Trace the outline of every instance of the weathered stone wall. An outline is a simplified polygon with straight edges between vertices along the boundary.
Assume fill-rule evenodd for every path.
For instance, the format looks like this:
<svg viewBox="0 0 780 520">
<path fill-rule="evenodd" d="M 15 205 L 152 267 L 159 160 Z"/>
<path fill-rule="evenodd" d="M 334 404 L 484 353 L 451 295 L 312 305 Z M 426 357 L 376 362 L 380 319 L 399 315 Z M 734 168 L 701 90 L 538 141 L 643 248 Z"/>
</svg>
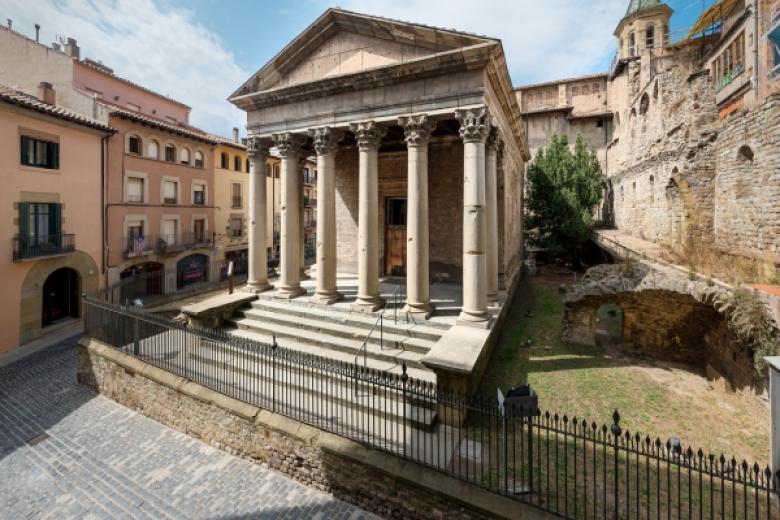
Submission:
<svg viewBox="0 0 780 520">
<path fill-rule="evenodd" d="M 396 457 L 372 450 L 345 438 L 324 432 L 287 418 L 246 404 L 147 364 L 95 341 L 83 340 L 78 353 L 78 378 L 81 383 L 108 397 L 161 423 L 230 453 L 247 458 L 389 519 L 445 519 L 520 518 L 531 520 L 545 520 L 551 516 L 512 500 Z"/>
</svg>

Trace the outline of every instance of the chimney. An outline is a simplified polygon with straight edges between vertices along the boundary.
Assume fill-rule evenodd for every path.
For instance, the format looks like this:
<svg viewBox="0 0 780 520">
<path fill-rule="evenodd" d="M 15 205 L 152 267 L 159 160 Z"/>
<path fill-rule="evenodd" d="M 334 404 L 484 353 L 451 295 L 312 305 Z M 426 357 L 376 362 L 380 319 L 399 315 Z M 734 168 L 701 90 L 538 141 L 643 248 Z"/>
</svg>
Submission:
<svg viewBox="0 0 780 520">
<path fill-rule="evenodd" d="M 40 42 L 39 41 L 40 27 L 40 25 L 36 23 L 34 26 L 35 28 L 36 33 L 35 38 L 36 43 Z"/>
<path fill-rule="evenodd" d="M 234 127 L 233 130 L 233 142 L 235 143 L 239 143 L 239 129 L 236 127 Z"/>
<path fill-rule="evenodd" d="M 47 82 L 40 82 L 38 88 L 38 94 L 37 96 L 39 100 L 50 105 L 56 105 L 56 93 L 51 83 Z"/>
<path fill-rule="evenodd" d="M 77 41 L 73 38 L 68 38 L 64 46 L 64 52 L 69 56 L 77 60 L 81 59 L 80 58 L 80 49 L 78 45 L 77 46 Z"/>
</svg>

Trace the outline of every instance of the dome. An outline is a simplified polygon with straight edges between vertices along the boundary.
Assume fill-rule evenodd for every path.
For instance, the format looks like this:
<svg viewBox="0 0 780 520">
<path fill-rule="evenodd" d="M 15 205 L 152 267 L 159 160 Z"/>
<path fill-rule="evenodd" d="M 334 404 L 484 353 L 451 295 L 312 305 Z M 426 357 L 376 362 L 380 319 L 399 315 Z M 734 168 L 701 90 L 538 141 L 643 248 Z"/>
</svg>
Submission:
<svg viewBox="0 0 780 520">
<path fill-rule="evenodd" d="M 651 8 L 657 6 L 664 4 L 658 0 L 630 0 L 629 6 L 625 15 L 626 17 L 630 15 L 639 11 Z"/>
</svg>

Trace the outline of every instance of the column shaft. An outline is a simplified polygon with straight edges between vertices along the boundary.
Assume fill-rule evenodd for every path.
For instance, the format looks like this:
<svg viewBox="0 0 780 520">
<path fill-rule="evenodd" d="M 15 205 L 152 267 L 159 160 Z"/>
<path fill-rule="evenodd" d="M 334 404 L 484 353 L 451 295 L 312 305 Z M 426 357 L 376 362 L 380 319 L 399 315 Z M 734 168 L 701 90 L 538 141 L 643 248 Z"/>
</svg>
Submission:
<svg viewBox="0 0 780 520">
<path fill-rule="evenodd" d="M 331 304 L 341 299 L 342 295 L 337 291 L 336 236 L 336 214 L 335 210 L 336 196 L 335 188 L 336 180 L 335 156 L 337 147 L 337 142 L 342 135 L 327 127 L 310 130 L 310 134 L 314 140 L 314 146 L 317 153 L 317 204 L 316 255 L 317 269 L 316 292 L 312 300 L 316 303 Z"/>
<path fill-rule="evenodd" d="M 429 273 L 428 157 L 430 135 L 435 126 L 435 122 L 430 121 L 426 115 L 400 118 L 398 123 L 404 128 L 407 145 L 408 169 L 407 204 L 407 249 L 406 268 L 407 298 L 405 310 L 424 319 L 429 318 L 433 310 L 430 300 Z"/>
<path fill-rule="evenodd" d="M 497 187 L 498 173 L 497 169 L 498 147 L 498 138 L 494 131 L 488 139 L 486 150 L 486 161 L 485 182 L 486 204 L 485 218 L 487 234 L 486 239 L 486 250 L 487 292 L 486 296 L 488 304 L 496 304 L 498 299 L 498 224 Z"/>
<path fill-rule="evenodd" d="M 485 143 L 489 121 L 487 109 L 458 110 L 457 116 L 461 123 L 461 135 L 464 141 L 463 259 L 463 308 L 458 320 L 459 324 L 488 328 L 489 324 L 486 296 L 486 267 L 485 178 Z"/>
<path fill-rule="evenodd" d="M 290 299 L 300 296 L 306 292 L 300 285 L 300 188 L 301 178 L 299 164 L 299 158 L 301 142 L 300 136 L 287 133 L 273 135 L 281 159 L 281 260 L 281 272 L 277 289 L 276 298 Z"/>
<path fill-rule="evenodd" d="M 254 292 L 261 292 L 271 288 L 267 275 L 267 199 L 266 178 L 266 159 L 268 155 L 268 145 L 253 137 L 249 142 L 248 153 L 251 163 L 251 171 L 249 175 L 249 220 L 248 227 L 249 257 L 247 290 Z"/>
<path fill-rule="evenodd" d="M 372 122 L 352 124 L 350 129 L 356 134 L 359 151 L 359 160 L 358 263 L 358 294 L 353 309 L 364 312 L 372 312 L 382 308 L 386 302 L 380 298 L 378 252 L 379 247 L 378 236 L 378 207 L 379 203 L 378 186 L 378 149 L 384 132 Z"/>
</svg>

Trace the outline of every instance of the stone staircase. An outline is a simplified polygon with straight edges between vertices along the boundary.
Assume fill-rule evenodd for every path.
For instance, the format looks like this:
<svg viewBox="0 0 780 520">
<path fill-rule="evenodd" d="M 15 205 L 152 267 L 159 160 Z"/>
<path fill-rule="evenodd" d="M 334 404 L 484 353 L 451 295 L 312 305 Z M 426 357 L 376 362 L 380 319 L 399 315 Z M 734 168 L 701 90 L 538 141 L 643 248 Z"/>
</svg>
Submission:
<svg viewBox="0 0 780 520">
<path fill-rule="evenodd" d="M 261 295 L 259 299 L 240 309 L 225 322 L 225 330 L 236 336 L 271 343 L 275 334 L 279 346 L 289 350 L 310 354 L 339 361 L 349 366 L 355 365 L 395 375 L 402 374 L 402 364 L 406 364 L 408 377 L 435 385 L 437 375 L 420 363 L 422 359 L 447 330 L 448 326 L 409 322 L 399 311 L 396 323 L 394 309 L 387 310 L 381 325 L 377 324 L 377 316 L 349 312 L 347 308 L 338 306 L 320 307 L 301 301 L 282 301 Z M 349 377 L 325 376 L 326 382 L 312 384 L 304 370 L 288 364 L 277 376 L 283 378 L 289 388 L 289 399 L 294 402 L 306 402 L 316 394 L 329 401 L 354 409 L 356 413 L 382 417 L 397 421 L 408 421 L 417 428 L 430 431 L 435 421 L 435 402 L 400 402 L 403 398 L 396 392 L 382 392 L 382 396 L 370 395 L 370 385 L 356 383 Z M 260 386 L 268 383 L 268 374 L 241 373 L 258 379 Z M 231 354 L 214 356 L 214 362 L 231 364 Z M 199 361 L 209 363 L 210 353 L 201 349 Z M 245 372 L 237 364 L 236 371 Z"/>
</svg>

